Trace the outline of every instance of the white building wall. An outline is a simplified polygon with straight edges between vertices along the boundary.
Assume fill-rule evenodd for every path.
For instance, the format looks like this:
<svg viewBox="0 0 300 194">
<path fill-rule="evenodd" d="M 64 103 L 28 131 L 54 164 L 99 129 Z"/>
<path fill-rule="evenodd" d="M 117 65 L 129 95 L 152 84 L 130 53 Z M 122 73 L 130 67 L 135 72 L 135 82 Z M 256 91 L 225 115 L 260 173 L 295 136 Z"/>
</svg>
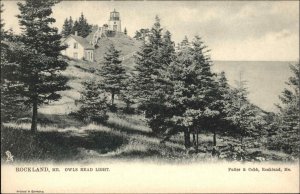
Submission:
<svg viewBox="0 0 300 194">
<path fill-rule="evenodd" d="M 94 56 L 94 51 L 92 50 L 85 50 L 85 60 L 93 62 L 94 61 L 94 57 L 93 54 Z"/>
<path fill-rule="evenodd" d="M 116 21 L 112 20 L 109 20 L 108 23 L 108 29 L 112 31 L 116 31 L 115 30 L 118 32 L 119 32 L 123 31 L 121 29 L 121 21 L 120 20 Z M 114 25 L 116 25 L 116 29 L 114 29 Z"/>
<path fill-rule="evenodd" d="M 62 50 L 62 54 L 67 56 L 71 58 L 83 59 L 84 57 L 84 49 L 76 40 L 71 37 L 67 38 L 63 43 L 68 45 L 68 49 L 67 47 L 63 52 Z M 77 43 L 77 48 L 74 48 L 74 44 Z M 76 54 L 77 52 L 77 56 L 76 58 Z"/>
</svg>

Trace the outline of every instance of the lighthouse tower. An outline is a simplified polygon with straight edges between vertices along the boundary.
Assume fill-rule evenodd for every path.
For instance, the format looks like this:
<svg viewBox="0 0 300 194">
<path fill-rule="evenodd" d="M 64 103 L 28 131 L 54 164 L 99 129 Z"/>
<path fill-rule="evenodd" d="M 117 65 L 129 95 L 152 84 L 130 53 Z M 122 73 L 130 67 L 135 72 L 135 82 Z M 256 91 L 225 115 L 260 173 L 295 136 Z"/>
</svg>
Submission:
<svg viewBox="0 0 300 194">
<path fill-rule="evenodd" d="M 112 12 L 110 12 L 110 17 L 108 23 L 108 30 L 114 31 L 121 32 L 121 23 L 120 16 L 119 12 L 117 12 L 114 8 L 114 11 Z"/>
</svg>

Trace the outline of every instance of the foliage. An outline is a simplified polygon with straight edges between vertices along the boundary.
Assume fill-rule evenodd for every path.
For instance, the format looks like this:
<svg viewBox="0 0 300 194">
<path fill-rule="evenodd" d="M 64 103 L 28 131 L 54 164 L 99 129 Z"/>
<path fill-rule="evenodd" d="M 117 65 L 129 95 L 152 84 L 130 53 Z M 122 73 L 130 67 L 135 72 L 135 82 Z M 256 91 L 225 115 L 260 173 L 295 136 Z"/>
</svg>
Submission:
<svg viewBox="0 0 300 194">
<path fill-rule="evenodd" d="M 114 99 L 115 95 L 120 93 L 120 91 L 124 89 L 125 85 L 124 81 L 126 80 L 126 73 L 125 69 L 122 65 L 122 61 L 119 59 L 120 53 L 120 51 L 116 50 L 113 44 L 111 44 L 104 56 L 104 65 L 99 71 L 103 78 L 103 89 L 111 94 L 111 106 L 114 106 Z"/>
<path fill-rule="evenodd" d="M 75 21 L 73 26 L 72 29 L 71 34 L 74 34 L 76 30 L 78 34 L 78 36 L 84 37 L 84 39 L 87 35 L 88 36 L 92 29 L 92 25 L 89 25 L 88 21 L 87 23 L 87 20 L 83 14 L 82 12 L 81 15 L 78 20 L 77 22 L 77 20 Z"/>
<path fill-rule="evenodd" d="M 124 110 L 125 113 L 130 114 L 134 113 L 134 108 L 131 107 L 135 102 L 132 94 L 134 86 L 134 80 L 132 75 L 128 76 L 127 77 L 123 82 L 124 82 L 124 87 L 120 92 L 120 98 L 124 103 L 125 101 L 126 106 Z"/>
<path fill-rule="evenodd" d="M 51 101 L 56 101 L 61 97 L 58 91 L 62 91 L 68 88 L 66 84 L 68 80 L 66 76 L 61 75 L 60 71 L 65 70 L 67 66 L 66 62 L 59 58 L 61 49 L 62 50 L 66 48 L 60 44 L 61 37 L 57 32 L 57 28 L 50 27 L 55 21 L 55 19 L 51 17 L 53 7 L 57 1 L 49 0 L 37 1 L 31 0 L 27 0 L 23 3 L 18 3 L 19 9 L 21 13 L 17 16 L 23 31 L 20 37 L 20 45 L 10 54 L 9 62 L 16 63 L 13 79 L 19 81 L 18 85 L 20 89 L 18 92 L 26 99 L 24 103 L 33 108 L 32 123 L 32 131 L 37 131 L 37 110 L 39 105 L 47 104 Z"/>
<path fill-rule="evenodd" d="M 231 89 L 230 93 L 229 102 L 226 106 L 227 121 L 231 122 L 231 134 L 239 134 L 241 144 L 243 144 L 243 138 L 246 136 L 257 137 L 262 134 L 262 129 L 266 126 L 266 122 L 263 117 L 263 114 L 261 110 L 250 103 L 247 98 L 248 91 L 245 85 L 247 83 L 243 80 L 240 80 L 237 84 L 236 88 Z"/>
<path fill-rule="evenodd" d="M 293 74 L 286 83 L 288 87 L 284 89 L 282 93 L 279 97 L 282 102 L 282 106 L 278 105 L 280 112 L 278 116 L 273 125 L 277 126 L 276 130 L 275 135 L 271 136 L 270 141 L 271 141 L 269 146 L 277 149 L 282 150 L 290 154 L 297 156 L 299 156 L 300 150 L 299 136 L 300 130 L 300 94 L 299 90 L 300 86 L 300 66 L 299 61 L 297 64 L 289 66 Z"/>
<path fill-rule="evenodd" d="M 279 96 L 279 97 L 283 104 L 283 107 L 279 106 L 281 114 L 283 119 L 284 125 L 286 125 L 286 128 L 294 129 L 297 128 L 299 129 L 299 125 L 300 101 L 300 66 L 299 61 L 297 64 L 289 66 L 293 74 L 286 83 L 289 88 L 284 89 L 281 96 Z"/>
<path fill-rule="evenodd" d="M 145 41 L 146 37 L 150 34 L 150 30 L 148 29 L 140 29 L 140 30 L 135 32 L 135 34 L 134 38 L 137 40 L 141 40 Z"/>
<path fill-rule="evenodd" d="M 128 34 L 126 27 L 124 30 L 124 34 L 127 35 L 127 32 Z"/>
<path fill-rule="evenodd" d="M 1 41 L 4 39 L 7 33 L 4 28 L 5 24 L 2 19 L 1 17 L 0 20 L 0 34 L 1 36 L 0 37 Z M 0 7 L 0 13 L 2 14 L 4 10 L 3 9 L 4 6 L 1 2 Z"/>
<path fill-rule="evenodd" d="M 14 35 L 4 30 L 4 23 L 1 18 L 1 33 L 0 37 L 1 41 L 1 94 L 1 122 L 9 121 L 17 117 L 20 110 L 25 111 L 26 109 L 23 104 L 24 99 L 18 92 L 20 89 L 20 82 L 14 78 L 17 65 L 15 62 L 9 62 L 9 59 L 14 49 L 13 43 L 10 42 L 13 38 Z M 1 4 L 1 14 L 3 11 L 3 4 Z"/>
<path fill-rule="evenodd" d="M 69 19 L 67 18 L 66 18 L 62 27 L 62 31 L 61 33 L 63 37 L 66 37 L 71 34 L 75 34 L 76 31 L 77 33 L 77 35 L 85 38 L 85 37 L 89 35 L 89 34 L 92 30 L 92 25 L 90 25 L 87 21 L 87 20 L 83 14 L 82 12 L 80 16 L 78 19 L 78 20 L 73 21 L 72 17 L 70 15 Z"/>
<path fill-rule="evenodd" d="M 94 79 L 93 79 L 83 82 L 84 87 L 84 91 L 81 93 L 81 97 L 79 101 L 81 105 L 80 109 L 79 110 L 76 114 L 79 119 L 86 121 L 92 121 L 100 123 L 106 122 L 108 119 L 107 110 L 108 112 L 108 107 L 107 96 L 105 95 L 105 91 L 101 88 L 101 84 Z"/>
<path fill-rule="evenodd" d="M 138 101 L 139 107 L 141 110 L 145 111 L 145 115 L 152 130 L 157 134 L 161 134 L 165 132 L 168 128 L 168 119 L 170 110 L 167 104 L 167 96 L 171 93 L 172 87 L 166 76 L 168 67 L 174 56 L 174 45 L 171 39 L 171 35 L 168 31 L 162 36 L 162 29 L 160 25 L 160 21 L 158 17 L 156 17 L 156 21 L 150 31 L 147 41 L 144 41 L 141 51 L 137 53 L 134 79 L 135 86 L 134 84 L 135 97 Z"/>
<path fill-rule="evenodd" d="M 67 17 L 65 20 L 62 28 L 62 32 L 61 33 L 63 37 L 67 37 L 68 35 L 72 34 L 73 24 L 73 20 L 71 16 L 70 16 L 69 20 Z"/>
<path fill-rule="evenodd" d="M 210 68 L 212 64 L 209 57 L 207 48 L 203 43 L 200 37 L 196 36 L 194 40 L 191 44 L 187 44 L 178 51 L 176 60 L 172 63 L 170 73 L 170 78 L 174 85 L 174 93 L 170 101 L 175 111 L 172 119 L 175 129 L 185 132 L 185 145 L 188 149 L 190 145 L 190 133 L 195 133 L 201 130 L 206 130 L 213 129 L 214 125 L 211 125 L 219 118 L 221 106 L 218 100 L 221 96 L 216 79 L 216 75 L 212 73 Z"/>
</svg>

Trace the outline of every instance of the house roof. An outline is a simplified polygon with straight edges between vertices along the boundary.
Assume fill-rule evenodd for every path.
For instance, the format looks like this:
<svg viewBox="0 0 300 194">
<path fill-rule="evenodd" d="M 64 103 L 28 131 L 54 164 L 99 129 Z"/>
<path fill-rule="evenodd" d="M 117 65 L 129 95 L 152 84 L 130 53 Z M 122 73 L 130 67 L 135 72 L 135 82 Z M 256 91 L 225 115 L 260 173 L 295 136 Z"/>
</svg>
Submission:
<svg viewBox="0 0 300 194">
<path fill-rule="evenodd" d="M 65 41 L 70 37 L 71 37 L 76 41 L 82 46 L 83 46 L 84 49 L 94 49 L 94 47 L 90 44 L 89 44 L 88 40 L 85 39 L 85 38 L 78 36 L 72 35 L 72 34 L 70 35 L 63 40 L 64 41 Z"/>
<path fill-rule="evenodd" d="M 85 39 L 89 42 L 91 42 L 93 39 L 93 37 L 95 33 L 98 29 L 98 26 L 92 26 L 91 32 L 89 34 Z"/>
</svg>

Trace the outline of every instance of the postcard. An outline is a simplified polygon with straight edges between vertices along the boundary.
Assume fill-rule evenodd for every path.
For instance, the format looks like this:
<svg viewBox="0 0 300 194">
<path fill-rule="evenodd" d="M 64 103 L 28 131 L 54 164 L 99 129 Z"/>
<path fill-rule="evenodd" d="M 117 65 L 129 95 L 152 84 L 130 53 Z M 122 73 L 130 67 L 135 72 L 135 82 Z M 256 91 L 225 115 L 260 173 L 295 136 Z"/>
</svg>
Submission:
<svg viewBox="0 0 300 194">
<path fill-rule="evenodd" d="M 73 1 L 35 0 L 13 1 L 1 1 L 1 193 L 243 193 L 299 193 L 299 155 L 300 103 L 299 26 L 299 3 L 295 1 L 95 1 Z"/>
</svg>

